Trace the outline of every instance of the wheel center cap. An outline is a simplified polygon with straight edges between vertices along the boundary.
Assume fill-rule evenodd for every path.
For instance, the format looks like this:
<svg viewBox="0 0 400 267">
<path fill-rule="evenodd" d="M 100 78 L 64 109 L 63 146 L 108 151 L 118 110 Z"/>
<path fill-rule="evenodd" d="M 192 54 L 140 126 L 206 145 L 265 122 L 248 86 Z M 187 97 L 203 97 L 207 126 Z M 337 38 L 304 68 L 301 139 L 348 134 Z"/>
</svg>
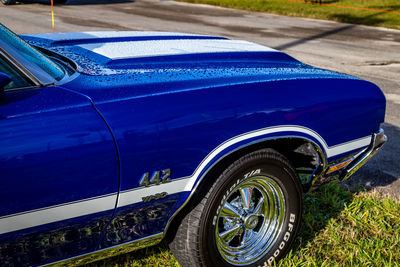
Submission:
<svg viewBox="0 0 400 267">
<path fill-rule="evenodd" d="M 257 226 L 258 222 L 258 216 L 254 215 L 250 215 L 245 219 L 244 224 L 247 229 L 253 229 Z"/>
</svg>

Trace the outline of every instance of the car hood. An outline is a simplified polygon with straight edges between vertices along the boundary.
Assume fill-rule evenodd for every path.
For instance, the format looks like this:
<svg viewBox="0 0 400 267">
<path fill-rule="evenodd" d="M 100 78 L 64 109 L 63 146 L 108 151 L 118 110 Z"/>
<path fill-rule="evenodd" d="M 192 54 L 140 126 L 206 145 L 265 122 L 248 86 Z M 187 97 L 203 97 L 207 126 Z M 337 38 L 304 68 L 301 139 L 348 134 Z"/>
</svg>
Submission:
<svg viewBox="0 0 400 267">
<path fill-rule="evenodd" d="M 240 40 L 232 40 L 220 37 L 179 33 L 157 32 L 115 32 L 56 33 L 25 35 L 21 36 L 31 44 L 52 51 L 68 58 L 76 64 L 79 77 L 62 85 L 80 91 L 96 99 L 104 97 L 105 93 L 95 93 L 96 90 L 115 89 L 112 94 L 116 97 L 121 88 L 137 88 L 128 95 L 149 95 L 168 92 L 175 90 L 182 90 L 248 83 L 282 80 L 331 78 L 336 79 L 353 79 L 353 77 L 326 70 L 318 69 L 302 63 L 284 53 L 262 45 Z"/>
</svg>

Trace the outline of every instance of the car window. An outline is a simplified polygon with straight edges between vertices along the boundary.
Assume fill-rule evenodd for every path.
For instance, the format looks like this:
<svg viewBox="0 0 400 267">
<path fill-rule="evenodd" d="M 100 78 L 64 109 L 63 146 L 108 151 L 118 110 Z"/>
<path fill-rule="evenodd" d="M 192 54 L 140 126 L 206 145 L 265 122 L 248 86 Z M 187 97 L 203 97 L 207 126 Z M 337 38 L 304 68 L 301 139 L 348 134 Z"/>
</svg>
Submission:
<svg viewBox="0 0 400 267">
<path fill-rule="evenodd" d="M 53 78 L 58 81 L 64 77 L 65 73 L 57 64 L 52 61 L 39 51 L 27 43 L 22 39 L 3 25 L 0 22 L 0 43 L 5 52 L 18 61 L 20 61 L 19 58 L 22 57 L 29 62 L 33 63 L 43 71 L 49 75 Z"/>
<path fill-rule="evenodd" d="M 10 89 L 25 87 L 31 86 L 31 83 L 29 82 L 21 75 L 10 66 L 5 60 L 0 57 L 0 72 L 2 72 L 10 76 L 12 80 L 9 84 L 4 87 L 5 90 Z"/>
</svg>

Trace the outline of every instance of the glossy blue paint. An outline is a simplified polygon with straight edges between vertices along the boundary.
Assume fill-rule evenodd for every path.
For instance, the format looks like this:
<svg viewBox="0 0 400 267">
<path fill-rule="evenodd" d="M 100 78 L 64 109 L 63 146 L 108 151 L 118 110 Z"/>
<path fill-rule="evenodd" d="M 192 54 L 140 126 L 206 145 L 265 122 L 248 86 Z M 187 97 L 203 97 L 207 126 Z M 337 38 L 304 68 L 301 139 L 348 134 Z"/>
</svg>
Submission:
<svg viewBox="0 0 400 267">
<path fill-rule="evenodd" d="M 354 152 L 350 149 L 329 158 L 324 148 L 367 137 L 379 129 L 385 113 L 385 98 L 379 88 L 373 84 L 347 75 L 308 66 L 283 53 L 273 50 L 212 52 L 165 55 L 131 56 L 112 58 L 98 52 L 108 44 L 115 44 L 183 40 L 215 40 L 223 42 L 225 38 L 189 35 L 155 33 L 147 34 L 101 33 L 66 33 L 23 36 L 31 44 L 50 50 L 74 61 L 77 67 L 76 73 L 48 87 L 24 89 L 6 92 L 7 102 L 0 106 L 0 186 L 1 190 L 0 220 L 6 216 L 99 197 L 112 203 L 102 212 L 96 212 L 88 217 L 84 216 L 0 235 L 0 243 L 9 244 L 17 236 L 15 247 L 27 240 L 34 246 L 36 233 L 48 240 L 50 236 L 62 236 L 71 221 L 70 231 L 85 232 L 85 221 L 98 226 L 92 235 L 72 235 L 70 247 L 90 239 L 88 246 L 79 245 L 74 249 L 60 248 L 60 253 L 38 259 L 26 258 L 25 262 L 43 263 L 113 246 L 162 232 L 171 216 L 183 205 L 190 193 L 190 188 L 156 201 L 145 203 L 132 199 L 132 204 L 114 209 L 120 192 L 139 188 L 139 180 L 143 173 L 170 169 L 173 183 L 183 177 L 190 177 L 209 154 L 230 139 L 260 129 L 290 125 L 309 129 L 303 132 L 294 130 L 271 132 L 232 143 L 213 156 L 193 179 L 200 179 L 215 163 L 236 149 L 265 140 L 281 137 L 296 137 L 311 140 L 321 147 L 329 162 Z M 162 189 L 155 187 L 138 189 L 151 195 Z M 41 251 L 28 246 L 26 254 L 37 253 Z M 319 137 L 312 136 L 309 131 L 314 131 Z M 7 260 L 14 261 L 16 257 L 10 256 Z"/>
<path fill-rule="evenodd" d="M 238 85 L 220 86 L 213 88 L 201 88 L 194 90 L 179 90 L 179 85 L 164 83 L 163 88 L 170 86 L 175 88 L 176 92 L 153 95 L 126 97 L 113 101 L 96 101 L 96 96 L 93 97 L 97 107 L 109 123 L 120 146 L 122 172 L 121 181 L 121 190 L 125 190 L 138 186 L 138 180 L 143 173 L 168 168 L 173 170 L 173 178 L 189 176 L 209 152 L 225 141 L 237 135 L 257 129 L 277 125 L 301 125 L 312 129 L 321 135 L 330 146 L 369 135 L 378 128 L 385 112 L 381 100 L 382 95 L 376 94 L 377 89 L 374 85 L 358 80 L 329 79 L 328 86 L 323 79 L 309 79 L 250 83 Z M 150 90 L 154 89 L 154 85 L 139 86 L 124 89 L 124 93 Z M 339 88 L 359 88 L 364 92 L 345 90 Z M 285 135 L 302 135 L 297 133 L 281 133 Z M 110 89 L 110 93 L 104 92 L 103 97 L 115 91 Z M 302 103 L 300 108 L 296 107 L 298 100 Z M 366 117 L 373 110 L 375 115 Z M 333 125 L 343 126 L 331 129 Z M 86 93 L 91 94 L 90 88 Z"/>
<path fill-rule="evenodd" d="M 87 98 L 58 87 L 46 87 L 5 92 L 9 103 L 0 106 L 0 203 L 0 219 L 34 210 L 39 210 L 118 191 L 119 168 L 114 144 L 109 131 L 104 122 Z M 77 254 L 93 251 L 96 247 L 102 232 L 110 219 L 114 210 L 112 209 L 101 213 L 90 219 L 86 216 L 63 222 L 44 225 L 26 230 L 0 235 L 1 262 L 6 265 L 37 264 Z M 51 220 L 60 215 L 52 213 L 47 219 Z M 31 223 L 16 220 L 16 224 Z M 111 205 L 115 206 L 116 194 Z M 47 244 L 40 248 L 37 243 Z M 3 251 L 17 251 L 10 254 Z"/>
<path fill-rule="evenodd" d="M 87 98 L 58 87 L 48 87 L 14 91 L 5 93 L 10 103 L 0 106 L 0 187 L 4 190 L 0 195 L 0 216 L 8 215 L 98 196 L 118 191 L 118 165 L 115 147 L 110 133 L 104 122 L 94 109 Z"/>
</svg>

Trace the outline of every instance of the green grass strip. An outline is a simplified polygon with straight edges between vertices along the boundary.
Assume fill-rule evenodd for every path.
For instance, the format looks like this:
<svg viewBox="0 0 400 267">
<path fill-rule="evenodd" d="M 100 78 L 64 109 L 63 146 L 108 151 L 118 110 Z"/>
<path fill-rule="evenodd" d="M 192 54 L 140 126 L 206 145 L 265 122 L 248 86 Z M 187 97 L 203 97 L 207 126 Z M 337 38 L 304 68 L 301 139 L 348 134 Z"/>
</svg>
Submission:
<svg viewBox="0 0 400 267">
<path fill-rule="evenodd" d="M 330 20 L 341 22 L 374 26 L 388 27 L 389 28 L 400 29 L 400 2 L 396 0 L 322 0 L 323 5 L 315 4 L 310 3 L 310 0 L 306 3 L 302 0 L 177 0 L 184 2 L 207 4 L 231 8 L 253 11 L 266 12 L 276 14 L 291 16 L 312 18 Z"/>
<path fill-rule="evenodd" d="M 364 192 L 353 195 L 334 182 L 313 193 L 306 194 L 303 218 L 304 223 L 290 255 L 289 254 L 278 266 L 399 266 L 400 262 L 400 202 L 390 198 Z"/>
</svg>

